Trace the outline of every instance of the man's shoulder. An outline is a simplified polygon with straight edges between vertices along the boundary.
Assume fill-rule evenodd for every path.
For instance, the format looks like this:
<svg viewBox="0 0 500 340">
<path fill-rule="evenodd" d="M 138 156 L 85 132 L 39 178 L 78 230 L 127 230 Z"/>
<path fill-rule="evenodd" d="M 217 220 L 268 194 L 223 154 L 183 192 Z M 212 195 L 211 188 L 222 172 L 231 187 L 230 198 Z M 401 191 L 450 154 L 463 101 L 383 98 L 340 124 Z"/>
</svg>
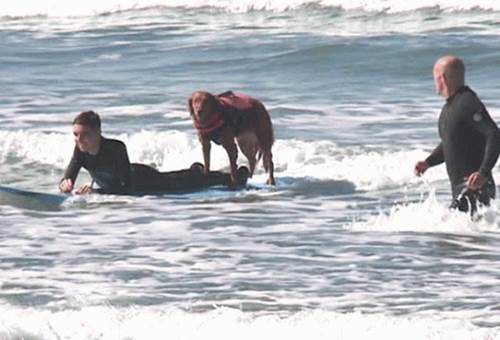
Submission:
<svg viewBox="0 0 500 340">
<path fill-rule="evenodd" d="M 102 146 L 108 149 L 124 149 L 126 148 L 125 144 L 121 140 L 108 138 L 102 137 Z"/>
<path fill-rule="evenodd" d="M 467 87 L 460 91 L 457 97 L 457 101 L 458 107 L 462 110 L 464 114 L 473 114 L 479 111 L 484 111 L 486 110 L 484 105 L 478 96 L 473 90 Z"/>
<path fill-rule="evenodd" d="M 460 90 L 458 94 L 457 98 L 460 102 L 464 103 L 481 104 L 481 101 L 475 91 L 474 91 L 469 87 L 467 86 Z"/>
<path fill-rule="evenodd" d="M 81 162 L 84 157 L 85 157 L 85 153 L 81 151 L 77 145 L 75 144 L 73 151 L 72 159 L 71 162 Z"/>
</svg>

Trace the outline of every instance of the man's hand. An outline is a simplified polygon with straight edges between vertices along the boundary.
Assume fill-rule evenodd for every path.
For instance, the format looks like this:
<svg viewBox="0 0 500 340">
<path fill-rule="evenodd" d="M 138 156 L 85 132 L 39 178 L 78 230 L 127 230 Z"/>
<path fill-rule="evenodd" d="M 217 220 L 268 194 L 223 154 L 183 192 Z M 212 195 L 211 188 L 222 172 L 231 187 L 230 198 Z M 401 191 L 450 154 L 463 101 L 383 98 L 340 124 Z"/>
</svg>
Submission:
<svg viewBox="0 0 500 340">
<path fill-rule="evenodd" d="M 92 185 L 83 185 L 74 192 L 79 195 L 83 194 L 87 194 L 92 192 L 93 190 L 91 186 Z"/>
<path fill-rule="evenodd" d="M 73 189 L 74 186 L 72 180 L 68 178 L 69 179 L 65 179 L 60 182 L 59 187 L 60 192 L 65 193 L 70 193 Z"/>
<path fill-rule="evenodd" d="M 467 188 L 473 191 L 476 191 L 480 189 L 488 180 L 488 178 L 480 173 L 478 170 L 467 177 L 464 178 Z"/>
<path fill-rule="evenodd" d="M 428 163 L 425 161 L 418 161 L 415 166 L 414 169 L 415 175 L 419 177 L 423 175 L 429 167 Z"/>
</svg>

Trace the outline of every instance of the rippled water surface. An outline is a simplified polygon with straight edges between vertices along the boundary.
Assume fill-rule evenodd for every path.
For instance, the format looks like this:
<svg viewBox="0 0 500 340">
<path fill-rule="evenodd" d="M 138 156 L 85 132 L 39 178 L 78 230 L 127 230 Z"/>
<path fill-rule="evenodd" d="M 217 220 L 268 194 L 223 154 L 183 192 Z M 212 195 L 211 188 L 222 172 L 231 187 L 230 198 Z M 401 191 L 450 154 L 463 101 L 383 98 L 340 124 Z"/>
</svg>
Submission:
<svg viewBox="0 0 500 340">
<path fill-rule="evenodd" d="M 131 161 L 151 164 L 164 171 L 184 168 L 203 157 L 186 108 L 186 98 L 197 88 L 217 93 L 230 89 L 260 98 L 271 113 L 276 139 L 273 150 L 278 185 L 267 187 L 261 166 L 245 190 L 235 191 L 217 188 L 194 193 L 139 197 L 96 195 L 41 200 L 0 193 L 0 339 L 161 339 L 167 333 L 178 339 L 268 337 L 331 339 L 387 338 L 432 339 L 500 339 L 500 241 L 498 201 L 483 211 L 479 222 L 447 209 L 450 192 L 444 167 L 433 168 L 421 179 L 413 177 L 413 164 L 426 156 L 438 142 L 436 120 L 443 102 L 433 91 L 432 64 L 442 54 L 458 54 L 466 61 L 468 84 L 477 91 L 495 120 L 500 121 L 499 77 L 500 13 L 488 7 L 460 10 L 414 7 L 410 11 L 354 9 L 311 4 L 293 9 L 244 10 L 231 7 L 176 8 L 158 7 L 106 12 L 111 2 L 103 2 L 101 12 L 65 15 L 15 16 L 7 10 L 0 20 L 0 162 L 0 185 L 57 195 L 57 185 L 72 153 L 71 119 L 80 111 L 94 109 L 102 116 L 104 135 L 125 141 Z M 228 171 L 228 159 L 222 147 L 212 147 L 212 168 Z M 89 176 L 82 170 L 78 184 L 89 182 Z"/>
</svg>

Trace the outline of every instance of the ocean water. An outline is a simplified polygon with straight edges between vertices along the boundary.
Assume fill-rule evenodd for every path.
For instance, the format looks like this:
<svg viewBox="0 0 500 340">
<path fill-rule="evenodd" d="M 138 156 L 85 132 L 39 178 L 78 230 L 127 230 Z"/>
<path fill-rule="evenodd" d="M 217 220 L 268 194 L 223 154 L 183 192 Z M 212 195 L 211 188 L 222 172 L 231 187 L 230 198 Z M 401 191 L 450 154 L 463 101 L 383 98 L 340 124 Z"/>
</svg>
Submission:
<svg viewBox="0 0 500 340">
<path fill-rule="evenodd" d="M 110 0 L 75 2 L 19 0 L 0 7 L 0 185 L 57 194 L 57 185 L 72 153 L 71 120 L 79 112 L 92 109 L 102 115 L 104 135 L 125 141 L 131 161 L 151 164 L 164 171 L 185 168 L 203 157 L 185 105 L 188 95 L 201 88 L 215 93 L 233 89 L 261 99 L 271 114 L 276 136 L 274 151 L 277 186 L 267 186 L 261 165 L 245 191 L 208 190 L 192 194 L 155 197 L 82 196 L 69 198 L 60 206 L 41 206 L 0 198 L 0 339 L 401 339 L 500 339 L 500 202 L 482 210 L 482 220 L 472 222 L 467 215 L 449 211 L 450 190 L 444 166 L 430 169 L 422 179 L 413 176 L 413 166 L 438 144 L 437 119 L 443 101 L 433 89 L 432 66 L 437 58 L 448 53 L 461 56 L 467 64 L 467 83 L 478 93 L 496 121 L 500 123 L 500 4 L 494 1 L 436 0 L 409 1 L 385 0 L 364 1 L 250 0 L 143 1 Z M 228 159 L 222 147 L 212 147 L 212 168 L 228 171 Z M 83 170 L 77 182 L 84 185 L 90 178 Z M 498 166 L 493 175 L 500 181 Z"/>
</svg>

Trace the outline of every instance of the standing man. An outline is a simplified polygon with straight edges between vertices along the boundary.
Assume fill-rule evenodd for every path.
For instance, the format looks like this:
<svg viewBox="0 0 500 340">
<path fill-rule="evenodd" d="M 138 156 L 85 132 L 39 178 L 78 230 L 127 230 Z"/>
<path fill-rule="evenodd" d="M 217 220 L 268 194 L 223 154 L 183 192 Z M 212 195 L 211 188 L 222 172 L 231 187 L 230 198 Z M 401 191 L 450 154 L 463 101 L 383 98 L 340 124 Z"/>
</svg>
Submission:
<svg viewBox="0 0 500 340">
<path fill-rule="evenodd" d="M 489 205 L 490 199 L 495 197 L 495 185 L 492 175 L 492 170 L 498 158 L 500 151 L 500 130 L 490 116 L 485 107 L 475 93 L 469 87 L 465 86 L 465 67 L 462 60 L 454 56 L 443 56 L 434 64 L 433 75 L 437 93 L 447 99 L 439 118 L 439 134 L 442 141 L 425 160 L 417 162 L 415 166 L 415 174 L 420 177 L 428 168 L 445 162 L 452 189 L 453 201 L 451 207 L 473 214 L 477 208 L 477 201 L 485 205 Z"/>
</svg>

